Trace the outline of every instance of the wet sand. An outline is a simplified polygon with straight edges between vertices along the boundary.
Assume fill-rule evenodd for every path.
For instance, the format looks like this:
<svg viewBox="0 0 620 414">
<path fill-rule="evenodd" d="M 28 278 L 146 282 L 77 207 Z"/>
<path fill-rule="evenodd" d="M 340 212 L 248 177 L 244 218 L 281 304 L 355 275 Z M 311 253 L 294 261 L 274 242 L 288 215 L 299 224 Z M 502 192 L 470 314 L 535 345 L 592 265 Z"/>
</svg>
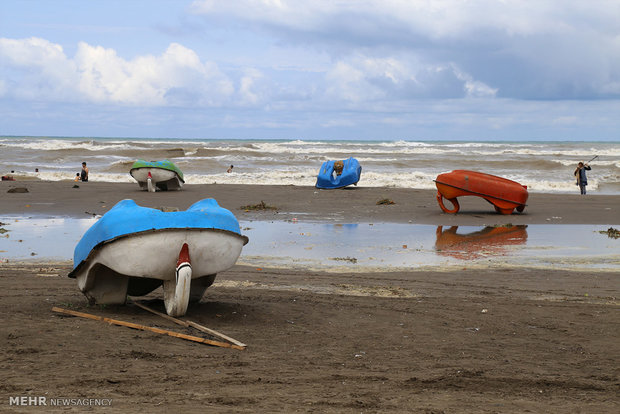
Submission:
<svg viewBox="0 0 620 414">
<path fill-rule="evenodd" d="M 579 273 L 562 270 L 508 269 L 382 272 L 369 274 L 266 269 L 238 266 L 220 274 L 201 302 L 190 308 L 186 317 L 249 344 L 245 351 L 214 347 L 156 334 L 58 314 L 50 310 L 55 306 L 195 335 L 199 332 L 183 328 L 134 306 L 89 306 L 72 279 L 66 278 L 72 263 L 8 263 L 0 264 L 2 338 L 2 412 L 34 411 L 39 409 L 9 406 L 10 396 L 34 396 L 112 399 L 111 412 L 168 412 L 172 407 L 191 412 L 402 412 L 438 413 L 471 412 L 617 412 L 620 405 L 619 374 L 620 343 L 618 339 L 620 274 L 612 272 Z M 524 215 L 498 216 L 486 202 L 472 198 L 461 201 L 462 213 L 454 216 L 440 213 L 432 191 L 364 188 L 323 192 L 308 187 L 207 185 L 189 186 L 179 193 L 146 193 L 129 184 L 85 183 L 53 182 L 2 182 L 0 215 L 19 214 L 82 217 L 86 214 L 102 214 L 123 198 L 133 198 L 141 205 L 185 208 L 203 197 L 214 197 L 240 219 L 323 220 L 342 222 L 408 222 L 443 225 L 544 224 L 619 224 L 620 196 L 532 194 Z M 238 207 L 261 202 L 278 207 L 277 211 L 245 211 Z M 154 309 L 163 310 L 160 290 L 143 299 Z M 28 187 L 29 193 L 5 193 L 11 187 Z M 382 198 L 391 198 L 395 205 L 375 205 Z"/>
<path fill-rule="evenodd" d="M 312 187 L 232 185 L 221 184 L 205 185 L 186 185 L 181 191 L 148 193 L 140 190 L 136 184 L 126 183 L 15 181 L 0 182 L 0 215 L 21 214 L 64 216 L 83 218 L 87 214 L 103 214 L 119 201 L 125 199 L 133 199 L 140 205 L 151 207 L 175 207 L 183 210 L 203 198 L 215 198 L 221 206 L 230 210 L 241 220 L 262 219 L 267 220 L 285 220 L 293 218 L 322 221 L 327 220 L 346 223 L 365 222 L 411 222 L 419 224 L 448 225 L 539 224 L 557 223 L 568 224 L 617 224 L 620 220 L 620 195 L 543 194 L 531 193 L 524 213 L 505 216 L 496 213 L 491 205 L 479 197 L 463 197 L 459 199 L 461 209 L 458 215 L 445 214 L 439 209 L 435 196 L 437 191 L 394 188 L 354 187 L 338 190 L 318 190 Z M 260 203 L 262 201 L 278 210 L 254 211 L 245 212 L 241 207 Z M 26 188 L 28 193 L 6 193 L 10 188 Z M 377 205 L 378 201 L 386 198 L 395 202 L 391 205 Z"/>
</svg>

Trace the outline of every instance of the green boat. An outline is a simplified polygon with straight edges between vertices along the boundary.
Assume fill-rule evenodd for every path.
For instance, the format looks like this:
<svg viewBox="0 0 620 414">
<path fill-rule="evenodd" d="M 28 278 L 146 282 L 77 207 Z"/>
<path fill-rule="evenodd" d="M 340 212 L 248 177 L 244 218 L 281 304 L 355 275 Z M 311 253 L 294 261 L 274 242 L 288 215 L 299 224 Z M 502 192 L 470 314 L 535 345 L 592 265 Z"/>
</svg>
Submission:
<svg viewBox="0 0 620 414">
<path fill-rule="evenodd" d="M 158 161 L 153 161 L 137 160 L 132 166 L 130 170 L 130 174 L 138 183 L 141 189 L 153 192 L 157 190 L 167 191 L 170 190 L 180 190 L 184 183 L 183 173 L 175 164 L 168 160 Z"/>
</svg>

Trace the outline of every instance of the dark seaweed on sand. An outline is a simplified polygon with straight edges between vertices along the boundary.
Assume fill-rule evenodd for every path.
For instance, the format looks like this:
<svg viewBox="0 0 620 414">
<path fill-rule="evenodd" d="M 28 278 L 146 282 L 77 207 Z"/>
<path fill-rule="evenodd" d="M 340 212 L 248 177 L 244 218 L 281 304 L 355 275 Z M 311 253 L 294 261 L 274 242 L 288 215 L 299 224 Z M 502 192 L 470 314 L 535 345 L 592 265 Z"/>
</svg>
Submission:
<svg viewBox="0 0 620 414">
<path fill-rule="evenodd" d="M 379 205 L 391 205 L 396 203 L 393 200 L 386 198 L 384 199 L 378 200 L 376 204 Z"/>
<path fill-rule="evenodd" d="M 261 202 L 257 204 L 244 206 L 240 207 L 240 209 L 248 211 L 253 210 L 277 210 L 277 207 L 268 205 L 263 201 L 261 199 Z"/>
<path fill-rule="evenodd" d="M 334 258 L 330 258 L 330 260 L 343 261 L 347 261 L 353 263 L 357 263 L 357 259 L 356 258 L 346 257 L 332 257 Z"/>
<path fill-rule="evenodd" d="M 620 238 L 620 230 L 610 227 L 608 230 L 604 231 L 600 231 L 601 234 L 607 234 L 607 235 L 609 238 L 618 239 Z"/>
</svg>

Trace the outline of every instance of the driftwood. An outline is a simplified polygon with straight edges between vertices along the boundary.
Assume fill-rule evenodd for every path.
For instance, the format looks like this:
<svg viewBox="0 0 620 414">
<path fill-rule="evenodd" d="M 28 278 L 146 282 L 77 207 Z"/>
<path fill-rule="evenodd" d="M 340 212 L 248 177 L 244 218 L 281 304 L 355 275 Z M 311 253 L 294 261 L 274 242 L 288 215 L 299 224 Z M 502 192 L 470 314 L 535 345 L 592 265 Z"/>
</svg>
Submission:
<svg viewBox="0 0 620 414">
<path fill-rule="evenodd" d="M 242 350 L 246 348 L 237 345 L 198 337 L 184 334 L 162 329 L 113 319 L 86 313 L 69 310 L 56 307 L 52 307 L 52 311 L 79 317 L 106 322 L 111 324 L 133 328 L 134 329 L 143 330 L 166 335 L 195 342 L 203 343 L 215 346 Z"/>
<path fill-rule="evenodd" d="M 232 343 L 236 345 L 245 349 L 247 345 L 226 335 L 219 332 L 211 329 L 199 324 L 192 321 L 178 319 L 157 311 L 146 306 L 140 303 L 133 301 L 132 303 L 141 308 L 150 312 L 173 322 L 182 326 L 188 327 L 192 327 L 201 331 L 221 338 L 227 340 Z"/>
</svg>

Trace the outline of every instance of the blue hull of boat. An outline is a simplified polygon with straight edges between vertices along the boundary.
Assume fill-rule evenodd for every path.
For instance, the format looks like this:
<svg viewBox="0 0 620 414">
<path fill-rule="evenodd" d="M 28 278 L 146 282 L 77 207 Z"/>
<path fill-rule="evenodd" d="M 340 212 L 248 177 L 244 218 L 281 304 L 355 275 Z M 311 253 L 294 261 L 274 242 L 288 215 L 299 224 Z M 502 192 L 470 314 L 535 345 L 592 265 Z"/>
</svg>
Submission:
<svg viewBox="0 0 620 414">
<path fill-rule="evenodd" d="M 232 232 L 242 237 L 238 221 L 230 211 L 219 206 L 215 199 L 206 199 L 196 202 L 185 211 L 175 212 L 165 212 L 155 209 L 138 206 L 133 200 L 127 199 L 119 202 L 90 228 L 78 243 L 74 251 L 74 270 L 87 258 L 92 250 L 100 244 L 112 241 L 121 237 L 141 232 L 166 229 L 214 229 Z"/>
<path fill-rule="evenodd" d="M 336 161 L 325 161 L 322 165 L 317 178 L 316 187 L 322 189 L 333 189 L 345 187 L 351 185 L 357 184 L 360 178 L 362 168 L 358 161 L 354 158 L 349 158 L 343 161 L 344 166 L 341 175 L 334 174 L 334 165 Z"/>
</svg>

